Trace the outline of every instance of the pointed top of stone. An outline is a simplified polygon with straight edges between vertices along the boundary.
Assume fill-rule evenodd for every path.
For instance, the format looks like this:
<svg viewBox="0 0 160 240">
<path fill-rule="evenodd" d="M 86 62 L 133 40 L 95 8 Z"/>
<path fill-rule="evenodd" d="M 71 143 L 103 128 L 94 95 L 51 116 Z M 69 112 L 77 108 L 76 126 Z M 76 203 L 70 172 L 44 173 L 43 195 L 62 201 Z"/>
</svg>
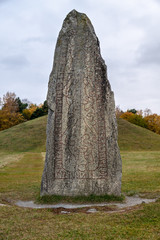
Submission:
<svg viewBox="0 0 160 240">
<path fill-rule="evenodd" d="M 79 12 L 74 9 L 68 13 L 67 16 L 71 16 L 76 17 L 78 15 L 85 15 L 87 18 L 86 14 L 82 13 Z"/>
<path fill-rule="evenodd" d="M 79 28 L 83 29 L 83 32 L 85 28 L 90 30 L 91 33 L 95 35 L 94 27 L 93 26 L 90 20 L 87 16 L 86 14 L 82 13 L 79 12 L 74 9 L 72 11 L 68 13 L 68 14 L 64 20 L 62 27 L 61 33 L 65 33 L 69 31 L 72 31 L 74 29 Z"/>
<path fill-rule="evenodd" d="M 81 14 L 79 12 L 74 9 L 67 14 L 70 15 L 68 14 L 72 15 Z"/>
</svg>

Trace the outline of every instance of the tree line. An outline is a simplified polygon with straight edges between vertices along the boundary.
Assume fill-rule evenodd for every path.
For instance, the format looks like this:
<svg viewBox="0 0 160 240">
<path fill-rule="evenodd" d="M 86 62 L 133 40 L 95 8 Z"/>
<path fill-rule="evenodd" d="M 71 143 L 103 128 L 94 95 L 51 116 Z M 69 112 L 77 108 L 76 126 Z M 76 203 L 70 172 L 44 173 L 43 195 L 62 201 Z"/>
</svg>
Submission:
<svg viewBox="0 0 160 240">
<path fill-rule="evenodd" d="M 116 108 L 116 114 L 117 118 L 119 117 L 128 121 L 134 124 L 150 130 L 158 134 L 160 134 L 160 115 L 153 113 L 152 112 L 150 109 L 146 108 L 144 111 L 140 110 L 132 109 L 128 110 L 125 112 L 122 111 L 118 105 Z"/>
<path fill-rule="evenodd" d="M 44 101 L 44 103 L 37 106 L 37 105 L 32 103 L 26 99 L 21 100 L 19 97 L 16 97 L 16 94 L 11 92 L 7 92 L 3 97 L 2 100 L 0 97 L 0 103 L 1 107 L 0 112 L 0 131 L 6 129 L 7 129 L 18 124 L 26 121 L 31 120 L 38 117 L 46 115 L 48 112 L 47 101 Z"/>
</svg>

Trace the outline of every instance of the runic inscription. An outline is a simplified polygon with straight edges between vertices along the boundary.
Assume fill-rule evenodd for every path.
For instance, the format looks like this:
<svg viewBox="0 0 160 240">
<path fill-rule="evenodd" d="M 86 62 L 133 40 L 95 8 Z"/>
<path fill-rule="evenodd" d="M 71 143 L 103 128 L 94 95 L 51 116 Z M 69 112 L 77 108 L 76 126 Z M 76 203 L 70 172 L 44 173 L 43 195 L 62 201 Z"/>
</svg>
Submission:
<svg viewBox="0 0 160 240">
<path fill-rule="evenodd" d="M 107 76 L 106 66 L 100 54 L 99 41 L 95 34 L 94 29 L 90 21 L 85 14 L 78 13 L 74 10 L 67 15 L 64 22 L 57 41 L 55 52 L 53 68 L 50 76 L 47 99 L 49 110 L 47 129 L 47 148 L 44 172 L 42 178 L 41 195 L 50 194 L 70 195 L 107 194 L 105 193 L 119 195 L 121 190 L 121 160 L 117 140 L 117 129 L 114 106 L 114 97 Z"/>
</svg>

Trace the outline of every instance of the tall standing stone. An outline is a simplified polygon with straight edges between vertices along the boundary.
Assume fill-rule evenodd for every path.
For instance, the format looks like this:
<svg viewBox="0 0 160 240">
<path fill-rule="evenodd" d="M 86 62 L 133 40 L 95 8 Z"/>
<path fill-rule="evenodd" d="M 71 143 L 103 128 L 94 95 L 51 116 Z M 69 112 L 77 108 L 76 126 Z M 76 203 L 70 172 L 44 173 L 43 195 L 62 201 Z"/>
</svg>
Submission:
<svg viewBox="0 0 160 240">
<path fill-rule="evenodd" d="M 107 78 L 107 72 L 105 63 L 101 56 L 99 42 L 92 25 L 90 21 L 86 15 L 73 10 L 69 13 L 65 19 L 57 41 L 55 52 L 53 68 L 49 80 L 47 101 L 49 109 L 47 129 L 47 145 L 45 165 L 42 178 L 41 191 L 41 195 L 68 195 L 70 196 L 95 194 L 96 195 L 110 194 L 121 195 L 121 159 L 117 141 L 117 126 L 115 112 L 114 96 Z"/>
</svg>

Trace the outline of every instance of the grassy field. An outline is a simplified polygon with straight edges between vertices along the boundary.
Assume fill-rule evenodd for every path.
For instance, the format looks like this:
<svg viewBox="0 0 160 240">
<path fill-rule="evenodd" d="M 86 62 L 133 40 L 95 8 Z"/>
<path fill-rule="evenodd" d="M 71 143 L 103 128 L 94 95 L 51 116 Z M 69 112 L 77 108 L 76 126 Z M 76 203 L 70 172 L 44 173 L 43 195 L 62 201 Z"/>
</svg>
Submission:
<svg viewBox="0 0 160 240">
<path fill-rule="evenodd" d="M 135 240 L 146 239 L 160 239 L 160 199 L 156 203 L 144 204 L 122 213 L 109 213 L 102 211 L 92 214 L 81 213 L 61 214 L 56 214 L 50 209 L 29 209 L 21 208 L 11 205 L 0 208 L 0 240 L 26 240 L 77 239 L 114 239 L 118 240 L 123 239 Z M 41 177 L 44 163 L 45 141 L 45 133 L 46 117 L 42 117 L 29 122 L 24 123 L 10 129 L 0 132 L 0 203 L 8 204 L 8 201 L 19 200 L 35 200 L 39 194 Z M 129 195 L 138 194 L 147 197 L 160 197 L 160 136 L 120 119 L 119 124 L 119 143 L 123 164 L 122 192 Z"/>
</svg>

